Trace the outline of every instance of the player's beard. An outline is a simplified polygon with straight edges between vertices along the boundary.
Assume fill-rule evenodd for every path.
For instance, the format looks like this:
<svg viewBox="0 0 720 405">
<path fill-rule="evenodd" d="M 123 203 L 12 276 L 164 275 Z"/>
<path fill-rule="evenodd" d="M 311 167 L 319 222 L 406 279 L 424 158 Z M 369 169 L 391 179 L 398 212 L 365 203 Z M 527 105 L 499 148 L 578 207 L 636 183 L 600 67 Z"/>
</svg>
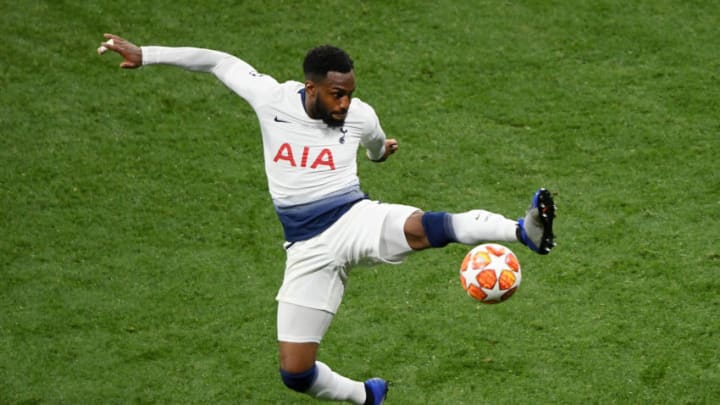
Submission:
<svg viewBox="0 0 720 405">
<path fill-rule="evenodd" d="M 340 120 L 333 118 L 331 111 L 321 102 L 318 97 L 315 101 L 315 111 L 317 116 L 325 122 L 328 126 L 333 127 L 343 127 L 345 120 L 343 119 Z"/>
</svg>

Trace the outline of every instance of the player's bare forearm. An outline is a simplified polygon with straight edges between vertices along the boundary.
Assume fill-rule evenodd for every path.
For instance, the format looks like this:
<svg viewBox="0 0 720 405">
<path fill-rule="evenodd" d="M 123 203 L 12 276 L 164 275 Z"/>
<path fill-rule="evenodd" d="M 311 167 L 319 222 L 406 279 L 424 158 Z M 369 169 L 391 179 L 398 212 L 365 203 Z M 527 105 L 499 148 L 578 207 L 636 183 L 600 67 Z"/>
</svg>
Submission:
<svg viewBox="0 0 720 405">
<path fill-rule="evenodd" d="M 141 48 L 130 42 L 114 34 L 105 33 L 104 36 L 107 41 L 102 44 L 98 51 L 101 54 L 108 50 L 118 53 L 124 58 L 120 65 L 121 68 L 132 69 L 142 67 L 142 52 Z"/>
</svg>

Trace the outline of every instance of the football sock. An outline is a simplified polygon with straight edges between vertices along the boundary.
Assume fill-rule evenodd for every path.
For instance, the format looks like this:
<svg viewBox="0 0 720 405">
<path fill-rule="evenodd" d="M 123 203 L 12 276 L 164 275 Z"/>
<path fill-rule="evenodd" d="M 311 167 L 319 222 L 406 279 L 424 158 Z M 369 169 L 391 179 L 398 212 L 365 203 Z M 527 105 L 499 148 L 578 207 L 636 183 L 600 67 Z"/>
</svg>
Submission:
<svg viewBox="0 0 720 405">
<path fill-rule="evenodd" d="M 306 392 L 315 381 L 317 377 L 317 367 L 315 366 L 304 372 L 292 373 L 280 369 L 280 372 L 283 383 L 289 388 L 298 392 Z"/>
<path fill-rule="evenodd" d="M 308 389 L 307 393 L 319 399 L 341 401 L 349 401 L 355 404 L 361 405 L 365 403 L 366 395 L 364 382 L 354 381 L 338 374 L 333 371 L 325 364 L 316 360 L 317 376 L 312 386 Z"/>
<path fill-rule="evenodd" d="M 451 216 L 445 212 L 434 212 L 428 211 L 423 214 L 422 219 L 422 225 L 429 242 L 432 247 L 442 247 L 451 242 L 457 242 L 453 227 Z"/>
<path fill-rule="evenodd" d="M 456 241 L 468 245 L 475 245 L 480 243 L 492 241 L 501 242 L 518 242 L 516 233 L 517 227 L 517 222 L 509 219 L 501 215 L 482 210 L 473 210 L 464 213 L 450 214 L 452 230 L 455 236 Z"/>
</svg>

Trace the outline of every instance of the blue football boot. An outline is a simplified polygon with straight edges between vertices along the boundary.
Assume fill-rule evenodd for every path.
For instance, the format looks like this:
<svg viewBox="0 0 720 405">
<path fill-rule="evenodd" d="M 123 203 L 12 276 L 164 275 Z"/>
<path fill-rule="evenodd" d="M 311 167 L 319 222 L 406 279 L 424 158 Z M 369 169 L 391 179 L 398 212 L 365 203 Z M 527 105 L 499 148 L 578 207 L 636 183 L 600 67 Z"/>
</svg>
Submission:
<svg viewBox="0 0 720 405">
<path fill-rule="evenodd" d="M 526 213 L 525 217 L 518 220 L 518 239 L 532 250 L 543 255 L 548 254 L 556 244 L 554 240 L 555 236 L 552 229 L 556 208 L 551 194 L 548 190 L 541 188 L 535 193 L 529 209 Z"/>
<path fill-rule="evenodd" d="M 388 388 L 388 384 L 385 380 L 378 378 L 372 378 L 364 382 L 366 394 L 366 400 L 365 405 L 379 405 L 383 404 L 387 394 Z"/>
</svg>

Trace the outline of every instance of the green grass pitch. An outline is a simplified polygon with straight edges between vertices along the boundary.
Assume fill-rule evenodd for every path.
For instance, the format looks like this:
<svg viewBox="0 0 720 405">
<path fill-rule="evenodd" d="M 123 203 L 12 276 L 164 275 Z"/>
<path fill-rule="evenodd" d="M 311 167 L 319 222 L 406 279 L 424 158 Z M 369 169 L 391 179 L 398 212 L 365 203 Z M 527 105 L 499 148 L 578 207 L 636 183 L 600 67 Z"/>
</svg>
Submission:
<svg viewBox="0 0 720 405">
<path fill-rule="evenodd" d="M 381 166 L 360 160 L 359 169 L 364 190 L 377 199 L 454 212 L 480 207 L 515 218 L 522 215 L 535 188 L 545 185 L 556 195 L 558 248 L 545 258 L 512 244 L 523 267 L 523 284 L 510 301 L 493 307 L 474 303 L 461 289 L 457 273 L 467 247 L 456 245 L 415 255 L 401 265 L 354 269 L 343 305 L 321 348 L 320 358 L 341 373 L 359 380 L 379 375 L 392 382 L 387 404 L 720 404 L 720 44 L 717 1 L 586 1 L 215 1 L 73 1 L 27 0 L 0 4 L 0 404 L 158 403 L 257 404 L 309 404 L 314 402 L 283 387 L 277 372 L 274 297 L 283 272 L 282 232 L 266 190 L 258 125 L 249 106 L 210 76 L 162 66 L 123 72 L 118 56 L 95 54 L 104 32 L 116 33 L 139 44 L 207 47 L 234 53 L 279 80 L 301 79 L 301 60 L 309 47 L 328 42 L 345 48 L 355 59 L 359 97 L 374 106 L 388 135 L 399 139 L 400 151 Z"/>
</svg>

